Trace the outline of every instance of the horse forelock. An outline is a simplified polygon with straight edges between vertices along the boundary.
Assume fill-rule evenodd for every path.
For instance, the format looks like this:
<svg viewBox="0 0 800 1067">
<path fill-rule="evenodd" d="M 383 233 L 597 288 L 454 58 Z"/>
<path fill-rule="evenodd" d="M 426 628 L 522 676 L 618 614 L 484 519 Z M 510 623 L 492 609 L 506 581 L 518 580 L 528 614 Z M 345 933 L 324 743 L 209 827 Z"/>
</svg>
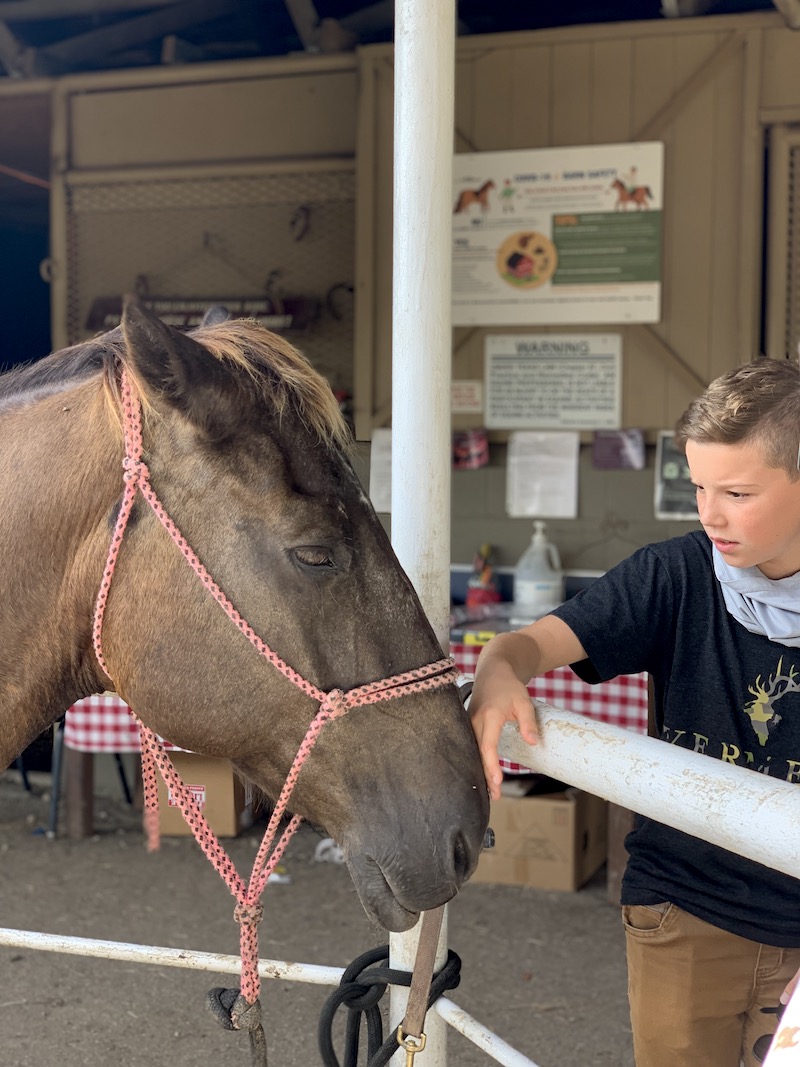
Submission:
<svg viewBox="0 0 800 1067">
<path fill-rule="evenodd" d="M 234 319 L 193 330 L 190 335 L 212 355 L 239 373 L 245 374 L 256 388 L 260 399 L 280 416 L 291 410 L 295 411 L 306 427 L 328 445 L 337 447 L 347 454 L 352 450 L 353 438 L 329 383 L 294 346 L 280 336 L 271 332 L 253 319 Z"/>
</svg>

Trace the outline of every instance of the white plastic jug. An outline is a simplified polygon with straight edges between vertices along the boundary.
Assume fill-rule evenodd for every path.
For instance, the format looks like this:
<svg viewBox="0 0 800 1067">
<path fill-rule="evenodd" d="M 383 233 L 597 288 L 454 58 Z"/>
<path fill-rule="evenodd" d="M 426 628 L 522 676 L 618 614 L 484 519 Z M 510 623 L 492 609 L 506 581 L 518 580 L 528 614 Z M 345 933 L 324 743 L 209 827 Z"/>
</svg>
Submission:
<svg viewBox="0 0 800 1067">
<path fill-rule="evenodd" d="M 537 520 L 533 523 L 534 531 L 530 544 L 517 563 L 514 579 L 514 605 L 518 615 L 535 618 L 547 613 L 564 601 L 564 578 L 557 547 L 547 540 L 544 521 Z"/>
</svg>

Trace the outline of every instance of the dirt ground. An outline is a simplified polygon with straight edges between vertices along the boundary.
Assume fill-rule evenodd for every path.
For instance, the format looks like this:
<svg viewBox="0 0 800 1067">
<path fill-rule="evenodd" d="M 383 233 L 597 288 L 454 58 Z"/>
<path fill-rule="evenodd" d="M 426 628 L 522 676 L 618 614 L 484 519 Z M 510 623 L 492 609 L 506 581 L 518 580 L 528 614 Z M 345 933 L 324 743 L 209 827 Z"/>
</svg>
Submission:
<svg viewBox="0 0 800 1067">
<path fill-rule="evenodd" d="M 607 903 L 604 870 L 577 893 L 556 893 L 523 888 L 467 885 L 449 908 L 449 943 L 462 959 L 462 980 L 450 999 L 541 1067 L 633 1067 L 627 1012 L 624 943 L 617 909 Z M 229 892 L 191 839 L 165 838 L 160 853 L 145 853 L 138 814 L 114 796 L 99 799 L 95 815 L 98 833 L 79 841 L 45 837 L 50 775 L 32 774 L 33 791 L 27 794 L 16 771 L 0 772 L 0 927 L 236 954 L 239 940 Z M 204 1007 L 205 994 L 212 986 L 236 984 L 229 976 L 0 946 L 0 1065 L 12 1067 L 249 1067 L 248 1037 L 221 1029 Z M 386 935 L 367 921 L 344 866 L 313 860 L 319 834 L 304 826 L 291 844 L 284 862 L 292 882 L 267 886 L 264 919 L 260 929 L 261 957 L 343 967 L 365 950 L 386 943 Z M 316 1036 L 319 1012 L 331 991 L 329 987 L 269 980 L 261 987 L 271 1067 L 309 1067 L 321 1063 Z M 447 1061 L 460 1067 L 479 1067 L 495 1061 L 452 1030 Z M 256 829 L 227 844 L 240 872 L 247 875 L 257 846 Z M 413 1063 L 425 1067 L 424 1052 Z"/>
</svg>

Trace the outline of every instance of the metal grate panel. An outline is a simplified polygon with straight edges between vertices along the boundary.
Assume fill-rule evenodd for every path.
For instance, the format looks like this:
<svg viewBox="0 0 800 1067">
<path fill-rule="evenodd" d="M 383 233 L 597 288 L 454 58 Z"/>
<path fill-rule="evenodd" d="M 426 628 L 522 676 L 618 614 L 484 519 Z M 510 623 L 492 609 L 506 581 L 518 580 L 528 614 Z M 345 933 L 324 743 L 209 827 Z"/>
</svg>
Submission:
<svg viewBox="0 0 800 1067">
<path fill-rule="evenodd" d="M 93 301 L 137 290 L 157 299 L 256 299 L 267 294 L 276 301 L 300 298 L 320 307 L 309 326 L 284 333 L 328 378 L 334 388 L 353 393 L 353 311 L 355 183 L 353 172 L 343 170 L 110 181 L 105 179 L 67 186 L 67 331 L 70 344 L 92 335 L 86 323 Z"/>
</svg>

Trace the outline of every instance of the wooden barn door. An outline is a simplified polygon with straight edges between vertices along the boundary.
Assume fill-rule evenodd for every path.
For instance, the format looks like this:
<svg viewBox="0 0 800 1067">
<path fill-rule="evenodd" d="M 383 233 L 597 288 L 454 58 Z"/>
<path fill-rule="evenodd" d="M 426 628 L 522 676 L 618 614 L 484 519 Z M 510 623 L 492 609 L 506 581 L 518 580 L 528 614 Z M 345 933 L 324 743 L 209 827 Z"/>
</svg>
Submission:
<svg viewBox="0 0 800 1067">
<path fill-rule="evenodd" d="M 623 335 L 623 424 L 651 429 L 670 427 L 689 401 L 713 378 L 755 355 L 760 333 L 763 144 L 758 116 L 759 34 L 740 29 L 735 19 L 716 18 L 677 23 L 631 23 L 459 40 L 457 54 L 455 152 L 472 152 L 661 140 L 665 146 L 663 287 L 660 323 L 613 327 Z M 358 317 L 356 331 L 357 374 L 356 395 L 359 437 L 369 437 L 372 427 L 386 424 L 390 413 L 391 229 L 391 124 L 393 83 L 390 51 L 363 49 L 359 168 Z M 454 330 L 453 378 L 482 379 L 486 328 Z M 532 321 L 526 329 L 547 331 Z"/>
</svg>

